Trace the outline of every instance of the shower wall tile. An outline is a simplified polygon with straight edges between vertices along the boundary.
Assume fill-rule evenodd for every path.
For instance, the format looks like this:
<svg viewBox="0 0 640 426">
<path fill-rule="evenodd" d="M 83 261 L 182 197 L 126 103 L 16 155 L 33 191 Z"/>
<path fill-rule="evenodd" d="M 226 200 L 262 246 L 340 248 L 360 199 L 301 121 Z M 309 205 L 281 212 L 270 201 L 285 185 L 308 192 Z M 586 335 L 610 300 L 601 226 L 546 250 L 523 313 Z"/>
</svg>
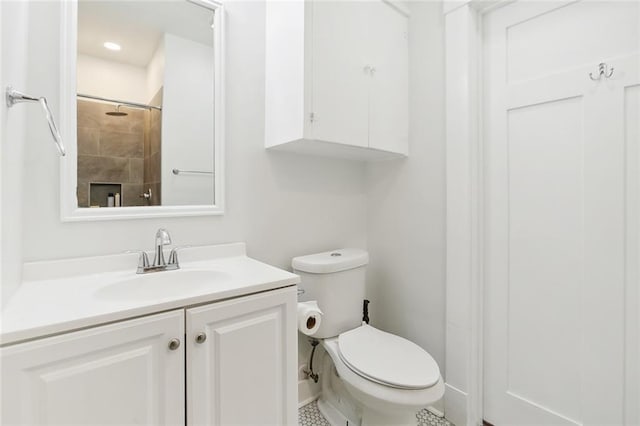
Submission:
<svg viewBox="0 0 640 426">
<path fill-rule="evenodd" d="M 148 189 L 143 186 L 143 184 L 127 184 L 122 184 L 122 199 L 125 206 L 140 206 L 149 205 L 145 199 L 139 196 Z"/>
<path fill-rule="evenodd" d="M 112 106 L 97 102 L 78 100 L 77 119 L 78 123 L 78 127 L 100 128 L 103 120 L 101 116 L 106 116 L 105 113 L 115 108 Z"/>
<path fill-rule="evenodd" d="M 144 152 L 144 182 L 145 188 L 151 188 L 154 194 L 150 202 L 151 205 L 161 205 L 161 126 L 162 112 L 158 110 L 151 110 L 149 113 L 149 125 L 147 145 Z M 151 102 L 155 105 L 161 105 L 162 91 L 161 89 Z"/>
<path fill-rule="evenodd" d="M 134 183 L 139 183 L 144 182 L 144 160 L 141 158 L 130 158 L 129 163 L 130 171 L 129 182 Z"/>
<path fill-rule="evenodd" d="M 161 178 L 161 167 L 160 154 L 159 152 L 150 156 L 148 160 L 148 174 L 145 180 L 147 182 L 160 182 Z"/>
<path fill-rule="evenodd" d="M 101 127 L 113 131 L 127 133 L 138 133 L 142 134 L 144 130 L 144 110 L 121 107 L 120 111 L 129 114 L 126 116 L 111 116 L 103 114 L 101 125 Z M 114 106 L 111 110 L 115 110 Z"/>
<path fill-rule="evenodd" d="M 151 111 L 150 130 L 150 154 L 157 153 L 161 151 L 161 112 L 156 110 Z"/>
<path fill-rule="evenodd" d="M 78 181 L 87 182 L 116 183 L 129 181 L 129 159 L 125 158 L 79 155 L 78 158 Z"/>
<path fill-rule="evenodd" d="M 78 154 L 83 155 L 98 155 L 99 151 L 99 146 L 100 132 L 99 128 L 83 127 L 79 127 L 77 131 L 77 138 Z"/>
<path fill-rule="evenodd" d="M 150 134 L 151 116 L 151 112 L 146 110 L 144 120 L 144 129 L 143 136 L 144 140 L 143 145 L 143 153 L 144 157 L 148 157 L 150 150 Z"/>
<path fill-rule="evenodd" d="M 88 182 L 78 182 L 77 187 L 77 192 L 78 206 L 81 207 L 88 207 L 89 205 L 89 186 Z"/>
<path fill-rule="evenodd" d="M 110 130 L 102 130 L 100 133 L 100 155 L 105 156 L 135 158 L 143 158 L 143 146 L 144 136 L 142 132 L 136 133 L 130 133 L 118 132 Z"/>
</svg>

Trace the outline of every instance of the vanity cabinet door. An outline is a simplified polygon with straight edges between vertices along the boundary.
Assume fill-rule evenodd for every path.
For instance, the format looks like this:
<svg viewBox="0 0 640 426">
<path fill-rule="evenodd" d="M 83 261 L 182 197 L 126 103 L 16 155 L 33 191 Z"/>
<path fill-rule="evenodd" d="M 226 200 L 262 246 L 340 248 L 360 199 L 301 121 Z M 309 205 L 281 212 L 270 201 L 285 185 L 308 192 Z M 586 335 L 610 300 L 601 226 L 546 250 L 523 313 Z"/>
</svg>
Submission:
<svg viewBox="0 0 640 426">
<path fill-rule="evenodd" d="M 2 380 L 2 406 L 1 423 L 14 425 L 175 425 L 184 424 L 184 344 L 174 349 L 168 348 L 172 338 L 183 340 L 184 326 L 184 310 L 170 312 L 112 324 L 11 346 L 0 349 Z"/>
<path fill-rule="evenodd" d="M 297 347 L 296 316 L 296 286 L 189 309 L 186 314 L 187 328 L 187 425 L 297 425 L 297 398 L 296 367 Z"/>
</svg>

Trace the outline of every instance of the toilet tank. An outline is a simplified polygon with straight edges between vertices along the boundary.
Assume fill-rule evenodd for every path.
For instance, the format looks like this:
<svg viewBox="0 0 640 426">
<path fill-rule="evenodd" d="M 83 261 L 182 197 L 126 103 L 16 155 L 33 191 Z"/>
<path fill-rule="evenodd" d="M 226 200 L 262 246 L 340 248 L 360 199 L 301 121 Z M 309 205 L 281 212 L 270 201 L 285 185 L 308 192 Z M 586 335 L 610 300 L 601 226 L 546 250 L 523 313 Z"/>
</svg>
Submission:
<svg viewBox="0 0 640 426">
<path fill-rule="evenodd" d="M 368 253 L 360 249 L 340 249 L 331 251 L 293 258 L 292 263 L 293 271 L 301 277 L 299 301 L 316 301 L 323 313 L 321 325 L 313 337 L 320 338 L 334 337 L 345 331 L 355 328 L 361 325 L 363 313 L 363 302 L 365 295 L 365 268 L 368 263 Z"/>
</svg>

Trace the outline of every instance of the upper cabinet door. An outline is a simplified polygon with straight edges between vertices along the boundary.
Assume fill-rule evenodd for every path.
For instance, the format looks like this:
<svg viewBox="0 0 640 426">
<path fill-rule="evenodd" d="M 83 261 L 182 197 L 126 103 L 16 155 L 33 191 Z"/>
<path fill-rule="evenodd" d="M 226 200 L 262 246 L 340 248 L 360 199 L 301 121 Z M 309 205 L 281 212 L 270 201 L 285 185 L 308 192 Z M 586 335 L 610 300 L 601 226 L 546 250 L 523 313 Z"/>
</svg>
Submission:
<svg viewBox="0 0 640 426">
<path fill-rule="evenodd" d="M 184 310 L 171 312 L 71 333 L 7 347 L 0 350 L 2 378 L 2 424 L 23 425 L 95 425 L 99 424 L 142 425 L 184 425 L 184 346 L 180 345 L 175 351 L 168 348 L 171 339 L 182 339 L 184 328 Z"/>
<path fill-rule="evenodd" d="M 368 45 L 370 61 L 372 66 L 369 111 L 369 147 L 386 151 L 408 154 L 408 17 L 387 3 L 380 1 L 366 2 L 369 10 L 369 41 Z"/>
<path fill-rule="evenodd" d="M 296 287 L 281 289 L 195 308 L 187 310 L 187 411 L 187 421 L 189 425 L 205 425 L 209 426 L 240 425 L 297 425 L 297 404 Z"/>
<path fill-rule="evenodd" d="M 367 12 L 370 7 L 369 2 L 339 1 L 313 1 L 312 6 L 312 94 L 311 107 L 313 115 L 312 139 L 362 147 L 368 147 L 369 119 L 369 70 L 371 66 L 367 47 L 369 43 Z"/>
</svg>

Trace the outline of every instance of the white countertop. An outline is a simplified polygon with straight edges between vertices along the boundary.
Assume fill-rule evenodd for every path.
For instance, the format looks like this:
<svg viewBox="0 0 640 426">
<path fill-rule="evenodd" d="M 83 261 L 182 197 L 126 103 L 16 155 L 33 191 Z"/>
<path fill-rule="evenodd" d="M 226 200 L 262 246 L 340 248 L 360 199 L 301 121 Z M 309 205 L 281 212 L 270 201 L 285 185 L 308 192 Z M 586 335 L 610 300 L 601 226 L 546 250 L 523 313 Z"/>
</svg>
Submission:
<svg viewBox="0 0 640 426">
<path fill-rule="evenodd" d="M 31 263 L 25 264 L 22 284 L 2 309 L 0 327 L 0 344 L 4 345 L 34 338 L 192 305 L 225 299 L 297 284 L 301 279 L 296 275 L 247 257 L 244 243 L 229 244 L 182 249 L 179 253 L 181 270 L 175 271 L 166 271 L 143 275 L 136 275 L 138 254 L 126 254 Z M 109 297 L 114 284 L 130 285 L 134 295 L 136 281 L 130 283 L 126 281 L 161 274 L 164 281 L 176 276 L 175 288 L 168 294 L 161 294 L 143 298 Z M 210 271 L 222 278 L 202 285 L 180 287 L 180 275 L 191 271 L 206 274 Z"/>
</svg>

